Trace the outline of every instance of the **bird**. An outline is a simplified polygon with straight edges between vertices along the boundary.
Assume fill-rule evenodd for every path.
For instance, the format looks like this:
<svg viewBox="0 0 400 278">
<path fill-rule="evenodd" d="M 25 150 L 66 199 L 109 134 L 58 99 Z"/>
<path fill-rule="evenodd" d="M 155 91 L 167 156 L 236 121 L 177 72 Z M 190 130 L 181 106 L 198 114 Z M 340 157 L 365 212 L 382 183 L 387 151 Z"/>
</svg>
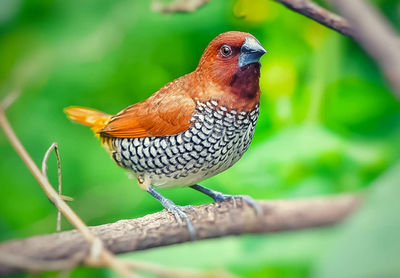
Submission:
<svg viewBox="0 0 400 278">
<path fill-rule="evenodd" d="M 259 41 L 250 33 L 235 31 L 230 31 L 218 35 L 206 47 L 195 70 L 168 83 L 145 100 L 129 106 L 114 116 L 94 109 L 73 106 L 63 109 L 71 120 L 90 127 L 118 166 L 128 170 L 136 178 L 141 189 L 146 191 L 161 203 L 164 208 L 175 216 L 180 225 L 185 221 L 191 237 L 196 238 L 196 232 L 186 212 L 193 206 L 179 206 L 159 193 L 157 188 L 190 187 L 211 197 L 217 202 L 228 200 L 241 200 L 247 203 L 260 213 L 260 208 L 252 198 L 246 195 L 229 195 L 201 186 L 199 182 L 223 172 L 237 162 L 248 149 L 252 139 L 259 113 L 260 90 L 259 83 L 261 65 L 259 60 L 266 52 Z"/>
</svg>

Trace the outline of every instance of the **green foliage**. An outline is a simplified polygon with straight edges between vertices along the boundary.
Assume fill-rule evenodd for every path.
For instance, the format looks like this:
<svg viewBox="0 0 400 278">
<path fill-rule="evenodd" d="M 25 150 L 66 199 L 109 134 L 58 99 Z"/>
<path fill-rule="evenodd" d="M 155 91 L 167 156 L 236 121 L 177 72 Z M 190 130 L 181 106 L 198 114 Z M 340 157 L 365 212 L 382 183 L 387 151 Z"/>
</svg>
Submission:
<svg viewBox="0 0 400 278">
<path fill-rule="evenodd" d="M 88 128 L 71 123 L 61 110 L 71 104 L 92 107 L 113 114 L 130 104 L 143 100 L 166 83 L 194 69 L 202 52 L 210 40 L 219 33 L 230 30 L 241 30 L 253 33 L 269 52 L 263 57 L 260 85 L 262 90 L 261 112 L 252 147 L 237 164 L 227 171 L 201 184 L 230 194 L 248 194 L 256 198 L 293 198 L 362 191 L 368 194 L 367 202 L 356 216 L 340 227 L 277 234 L 234 237 L 190 243 L 132 254 L 129 257 L 170 265 L 203 269 L 226 268 L 242 277 L 288 277 L 365 275 L 362 268 L 364 261 L 371 276 L 400 274 L 391 258 L 398 258 L 398 225 L 395 182 L 400 179 L 393 169 L 382 178 L 377 178 L 400 159 L 400 107 L 375 65 L 354 42 L 272 1 L 257 0 L 213 1 L 194 13 L 165 15 L 152 12 L 148 1 L 106 1 L 102 0 L 68 1 L 9 1 L 2 1 L 0 12 L 0 98 L 15 89 L 22 89 L 22 95 L 7 112 L 12 125 L 35 161 L 39 164 L 48 146 L 54 141 L 59 142 L 63 174 L 64 194 L 74 197 L 71 207 L 91 226 L 126 218 L 137 217 L 160 210 L 161 206 L 138 187 L 111 160 Z M 0 133 L 0 241 L 55 231 L 56 212 L 22 162 L 11 148 L 4 136 Z M 164 190 L 164 195 L 181 205 L 208 203 L 210 199 L 188 188 Z M 398 1 L 376 1 L 395 26 L 400 26 Z M 78 268 L 71 275 L 99 277 L 114 275 L 107 270 Z M 56 184 L 55 158 L 49 160 L 49 179 Z M 63 220 L 63 230 L 72 226 Z M 354 269 L 343 267 L 351 261 Z"/>
<path fill-rule="evenodd" d="M 331 247 L 327 249 L 327 253 L 323 256 L 315 271 L 315 277 L 398 277 L 400 273 L 400 243 L 399 239 L 400 223 L 400 215 L 396 212 L 400 211 L 400 204 L 398 200 L 400 189 L 398 182 L 400 179 L 400 164 L 397 164 L 375 182 L 368 193 L 364 204 L 361 210 L 353 216 L 343 225 L 335 236 Z"/>
</svg>

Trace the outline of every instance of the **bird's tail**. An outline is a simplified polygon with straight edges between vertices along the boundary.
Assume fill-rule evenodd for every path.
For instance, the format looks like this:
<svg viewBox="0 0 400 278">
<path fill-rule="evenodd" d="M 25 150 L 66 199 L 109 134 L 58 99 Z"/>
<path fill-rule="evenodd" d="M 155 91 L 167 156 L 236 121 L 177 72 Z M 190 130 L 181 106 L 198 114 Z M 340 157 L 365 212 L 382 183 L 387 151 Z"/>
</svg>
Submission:
<svg viewBox="0 0 400 278">
<path fill-rule="evenodd" d="M 109 121 L 110 121 L 112 116 L 110 115 L 93 109 L 75 106 L 71 106 L 73 107 L 68 107 L 64 109 L 65 112 L 70 119 L 74 121 L 90 127 L 94 132 L 96 136 L 98 136 L 97 132 L 106 126 Z"/>
</svg>

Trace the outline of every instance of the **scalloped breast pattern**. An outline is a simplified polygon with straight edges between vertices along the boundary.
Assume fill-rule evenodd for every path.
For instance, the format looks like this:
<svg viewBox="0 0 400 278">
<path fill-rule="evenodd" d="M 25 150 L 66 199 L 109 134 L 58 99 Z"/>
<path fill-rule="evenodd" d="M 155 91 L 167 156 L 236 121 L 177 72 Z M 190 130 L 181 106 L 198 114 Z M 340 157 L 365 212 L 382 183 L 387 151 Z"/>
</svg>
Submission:
<svg viewBox="0 0 400 278">
<path fill-rule="evenodd" d="M 192 125 L 185 131 L 172 136 L 160 137 L 128 138 L 114 138 L 112 156 L 119 166 L 132 171 L 136 177 L 141 175 L 149 179 L 152 185 L 162 187 L 188 186 L 215 175 L 227 169 L 240 159 L 251 143 L 259 112 L 259 104 L 250 112 L 230 110 L 223 106 L 219 106 L 217 101 L 212 100 L 207 102 L 197 102 L 196 110 L 191 120 Z"/>
</svg>

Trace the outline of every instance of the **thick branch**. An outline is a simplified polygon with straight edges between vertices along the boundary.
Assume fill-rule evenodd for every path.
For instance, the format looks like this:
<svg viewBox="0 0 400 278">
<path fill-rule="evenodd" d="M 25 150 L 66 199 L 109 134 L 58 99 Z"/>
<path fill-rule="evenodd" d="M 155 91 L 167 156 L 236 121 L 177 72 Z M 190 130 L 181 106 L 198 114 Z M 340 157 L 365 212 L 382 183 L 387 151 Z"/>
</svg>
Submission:
<svg viewBox="0 0 400 278">
<path fill-rule="evenodd" d="M 311 1 L 305 0 L 273 0 L 284 5 L 290 9 L 314 20 L 327 27 L 337 31 L 346 36 L 353 38 L 355 38 L 356 33 L 355 32 L 346 19 L 323 8 L 315 3 Z"/>
<path fill-rule="evenodd" d="M 259 201 L 265 216 L 257 218 L 252 208 L 238 201 L 238 208 L 234 207 L 232 203 L 228 202 L 198 206 L 195 212 L 188 212 L 197 231 L 199 239 L 203 239 L 248 233 L 265 233 L 308 228 L 333 224 L 341 220 L 352 212 L 358 205 L 360 201 L 359 196 L 349 195 L 341 195 L 339 196 L 298 200 L 272 201 Z M 121 220 L 113 223 L 90 227 L 91 232 L 101 239 L 107 249 L 114 253 L 122 253 L 185 242 L 189 240 L 189 235 L 185 226 L 179 226 L 173 216 L 167 211 L 163 211 L 135 219 Z M 66 260 L 66 267 L 71 267 L 71 259 L 76 260 L 82 253 L 86 253 L 89 249 L 89 245 L 79 231 L 74 230 L 64 232 L 33 237 L 21 240 L 14 240 L 0 244 L 0 274 L 13 273 L 26 269 L 22 263 L 1 260 L 1 254 L 7 254 L 15 258 L 19 257 L 21 262 L 34 260 L 39 261 L 37 265 L 46 265 L 46 262 L 52 262 L 57 261 L 58 267 L 61 260 Z"/>
</svg>

